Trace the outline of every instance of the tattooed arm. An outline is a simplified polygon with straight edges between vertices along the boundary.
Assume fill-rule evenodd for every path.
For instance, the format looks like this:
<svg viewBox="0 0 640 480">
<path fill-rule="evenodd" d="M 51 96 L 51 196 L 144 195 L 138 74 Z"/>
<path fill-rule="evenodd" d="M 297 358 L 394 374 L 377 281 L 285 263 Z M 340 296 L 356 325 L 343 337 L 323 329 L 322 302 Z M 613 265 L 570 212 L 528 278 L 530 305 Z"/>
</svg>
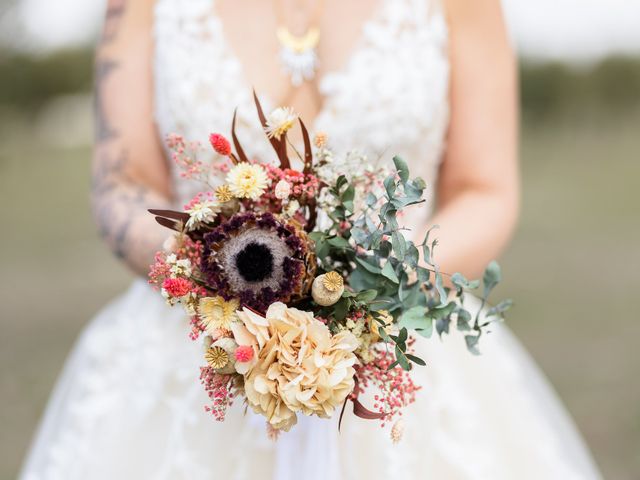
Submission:
<svg viewBox="0 0 640 480">
<path fill-rule="evenodd" d="M 124 260 L 132 270 L 142 275 L 146 273 L 155 251 L 159 249 L 169 232 L 155 223 L 153 216 L 147 212 L 147 208 L 163 208 L 169 206 L 171 196 L 170 175 L 153 122 L 152 88 L 152 37 L 150 33 L 153 0 L 109 0 L 103 34 L 96 53 L 95 76 L 95 116 L 96 130 L 93 166 L 92 197 L 93 212 L 101 235 L 116 255 Z"/>
</svg>

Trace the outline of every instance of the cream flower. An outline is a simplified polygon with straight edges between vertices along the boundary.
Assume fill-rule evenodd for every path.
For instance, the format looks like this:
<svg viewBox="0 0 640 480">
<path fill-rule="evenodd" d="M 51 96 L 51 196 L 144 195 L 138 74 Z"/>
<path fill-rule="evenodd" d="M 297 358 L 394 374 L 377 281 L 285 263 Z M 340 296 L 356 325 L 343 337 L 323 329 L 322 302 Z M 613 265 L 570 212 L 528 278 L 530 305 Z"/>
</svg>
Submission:
<svg viewBox="0 0 640 480">
<path fill-rule="evenodd" d="M 283 134 L 292 128 L 297 118 L 297 116 L 292 108 L 288 107 L 279 107 L 272 111 L 268 116 L 266 122 L 266 132 L 269 137 L 270 138 L 274 137 L 279 140 Z"/>
<path fill-rule="evenodd" d="M 357 339 L 347 330 L 332 336 L 327 326 L 313 317 L 312 313 L 290 308 L 280 302 L 270 305 L 265 318 L 247 310 L 238 313 L 243 325 L 234 324 L 232 328 L 236 342 L 241 345 L 251 344 L 259 347 L 257 357 L 253 365 L 245 374 L 245 391 L 249 405 L 258 413 L 263 414 L 274 428 L 288 430 L 297 422 L 297 412 L 326 418 L 331 416 L 335 409 L 341 405 L 354 387 L 354 365 L 357 361 L 354 352 L 358 345 Z"/>
<path fill-rule="evenodd" d="M 187 230 L 195 230 L 205 223 L 212 223 L 216 215 L 220 210 L 220 206 L 218 202 L 212 201 L 196 202 L 187 212 L 190 216 L 185 226 Z"/>
<path fill-rule="evenodd" d="M 289 217 L 294 217 L 300 208 L 300 204 L 297 200 L 293 200 L 291 201 L 290 201 L 285 209 L 284 213 Z"/>
<path fill-rule="evenodd" d="M 275 187 L 275 196 L 277 199 L 284 200 L 288 199 L 291 193 L 291 184 L 285 180 L 280 180 Z"/>
<path fill-rule="evenodd" d="M 268 177 L 263 167 L 256 164 L 245 163 L 236 164 L 229 172 L 226 179 L 230 190 L 233 195 L 238 198 L 247 198 L 255 200 L 259 198 L 265 191 L 269 182 Z"/>
<path fill-rule="evenodd" d="M 225 301 L 222 297 L 217 296 L 215 297 L 206 297 L 200 298 L 198 305 L 198 313 L 209 334 L 215 335 L 220 330 L 230 331 L 233 320 L 237 320 L 236 311 L 239 307 L 238 300 Z"/>
</svg>

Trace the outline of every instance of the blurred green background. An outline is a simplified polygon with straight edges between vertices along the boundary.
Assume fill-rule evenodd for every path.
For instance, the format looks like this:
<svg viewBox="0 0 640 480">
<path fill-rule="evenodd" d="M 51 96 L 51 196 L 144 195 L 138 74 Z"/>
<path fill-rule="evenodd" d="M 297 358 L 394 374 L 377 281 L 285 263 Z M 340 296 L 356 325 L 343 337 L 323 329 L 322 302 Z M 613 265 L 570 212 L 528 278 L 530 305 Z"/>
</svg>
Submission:
<svg viewBox="0 0 640 480">
<path fill-rule="evenodd" d="M 517 305 L 509 317 L 510 324 L 556 387 L 589 444 L 606 478 L 623 480 L 640 479 L 640 367 L 634 347 L 640 335 L 640 324 L 635 301 L 640 285 L 636 271 L 640 264 L 640 59 L 611 58 L 595 65 L 576 67 L 546 63 L 523 63 L 521 70 L 522 96 L 522 158 L 524 197 L 521 225 L 511 246 L 502 259 L 506 280 L 498 294 L 514 298 Z M 126 288 L 131 277 L 99 241 L 90 217 L 88 201 L 91 124 L 91 52 L 82 50 L 35 57 L 0 51 L 0 266 L 0 366 L 0 479 L 15 477 L 49 393 L 79 330 L 109 299 Z"/>
</svg>

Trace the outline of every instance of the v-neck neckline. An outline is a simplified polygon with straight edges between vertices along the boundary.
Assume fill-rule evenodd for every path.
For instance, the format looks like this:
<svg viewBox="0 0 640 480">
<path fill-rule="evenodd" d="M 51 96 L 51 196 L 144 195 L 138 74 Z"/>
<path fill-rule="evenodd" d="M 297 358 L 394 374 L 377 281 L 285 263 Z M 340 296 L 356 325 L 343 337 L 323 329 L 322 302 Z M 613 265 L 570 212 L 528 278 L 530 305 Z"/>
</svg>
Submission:
<svg viewBox="0 0 640 480">
<path fill-rule="evenodd" d="M 371 13 L 361 24 L 355 41 L 343 63 L 334 70 L 329 70 L 318 76 L 316 81 L 319 95 L 321 99 L 319 108 L 312 122 L 306 122 L 312 132 L 316 130 L 320 120 L 326 115 L 330 97 L 323 93 L 323 86 L 328 79 L 344 76 L 348 74 L 354 59 L 365 47 L 367 31 L 378 22 L 384 10 L 385 5 L 388 0 L 376 0 L 377 4 L 373 8 Z M 217 13 L 216 2 L 212 0 L 211 15 L 217 22 L 219 26 L 219 39 L 222 50 L 230 61 L 234 63 L 237 69 L 239 82 L 242 90 L 246 91 L 249 99 L 252 85 L 247 75 L 245 67 L 229 41 L 225 31 L 225 24 Z M 273 98 L 269 92 L 259 92 L 262 103 L 274 108 L 280 106 L 277 100 Z M 273 61 L 277 61 L 275 55 Z"/>
</svg>

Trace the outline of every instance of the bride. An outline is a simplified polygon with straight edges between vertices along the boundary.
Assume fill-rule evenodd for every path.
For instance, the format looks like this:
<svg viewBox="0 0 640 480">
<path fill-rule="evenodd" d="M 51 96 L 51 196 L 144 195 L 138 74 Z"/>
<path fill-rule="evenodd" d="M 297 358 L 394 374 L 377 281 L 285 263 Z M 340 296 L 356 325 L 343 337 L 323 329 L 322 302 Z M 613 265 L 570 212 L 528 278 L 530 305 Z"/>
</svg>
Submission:
<svg viewBox="0 0 640 480">
<path fill-rule="evenodd" d="M 173 131 L 204 142 L 211 131 L 227 132 L 234 107 L 238 107 L 239 135 L 253 155 L 270 155 L 251 103 L 251 86 L 260 92 L 265 108 L 290 105 L 317 131 L 325 132 L 335 153 L 357 145 L 372 158 L 399 154 L 409 161 L 412 172 L 426 179 L 437 208 L 433 214 L 425 208 L 410 221 L 418 237 L 432 224 L 441 225 L 437 259 L 444 271 L 460 271 L 472 278 L 504 247 L 516 221 L 518 205 L 516 70 L 497 0 L 211 0 L 110 0 L 96 63 L 96 140 L 92 200 L 99 229 L 110 248 L 142 277 L 168 234 L 145 209 L 184 204 L 191 194 L 188 182 L 179 181 L 161 146 L 161 138 Z M 429 365 L 414 372 L 423 393 L 405 413 L 404 441 L 394 446 L 379 425 L 346 414 L 340 434 L 334 422 L 303 417 L 297 427 L 274 442 L 265 437 L 264 421 L 235 405 L 224 423 L 215 423 L 201 408 L 208 401 L 199 383 L 200 347 L 187 338 L 187 321 L 177 309 L 169 309 L 142 278 L 94 319 L 82 334 L 57 385 L 23 471 L 22 480 L 125 479 L 423 479 L 596 479 L 600 477 L 570 420 L 535 366 L 506 328 L 497 328 L 484 343 L 482 357 L 470 357 L 458 336 L 420 343 L 417 347 Z"/>
</svg>

